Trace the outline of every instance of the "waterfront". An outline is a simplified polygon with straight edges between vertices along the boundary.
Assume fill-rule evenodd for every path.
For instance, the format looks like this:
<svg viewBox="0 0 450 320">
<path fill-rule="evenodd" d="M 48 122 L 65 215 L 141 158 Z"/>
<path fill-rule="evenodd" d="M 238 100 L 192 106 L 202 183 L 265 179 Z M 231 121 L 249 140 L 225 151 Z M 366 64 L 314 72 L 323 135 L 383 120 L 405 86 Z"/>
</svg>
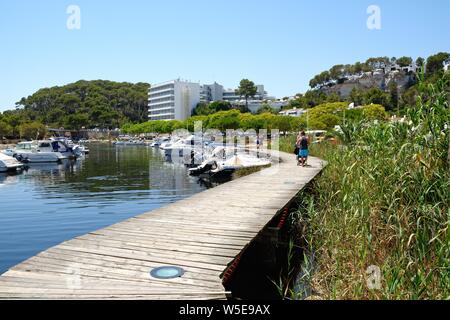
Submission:
<svg viewBox="0 0 450 320">
<path fill-rule="evenodd" d="M 32 165 L 28 170 L 16 175 L 0 174 L 0 275 L 9 268 L 38 253 L 61 242 L 177 201 L 206 189 L 197 179 L 189 176 L 183 166 L 167 163 L 159 150 L 145 147 L 114 147 L 107 144 L 90 144 L 90 153 L 86 158 L 73 162 L 67 161 L 61 164 Z"/>
</svg>

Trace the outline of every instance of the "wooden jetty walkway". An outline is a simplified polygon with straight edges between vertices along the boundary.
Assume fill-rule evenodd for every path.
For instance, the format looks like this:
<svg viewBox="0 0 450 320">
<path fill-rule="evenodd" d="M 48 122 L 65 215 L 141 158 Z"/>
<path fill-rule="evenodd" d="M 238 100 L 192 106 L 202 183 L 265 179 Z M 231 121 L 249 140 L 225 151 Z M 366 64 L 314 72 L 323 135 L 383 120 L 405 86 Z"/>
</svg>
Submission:
<svg viewBox="0 0 450 320">
<path fill-rule="evenodd" d="M 35 256 L 12 268 L 0 277 L 0 299 L 226 299 L 227 295 L 221 277 L 228 267 L 276 215 L 295 197 L 297 193 L 321 171 L 324 164 L 322 160 L 311 157 L 309 161 L 310 167 L 298 167 L 292 154 L 280 153 L 280 163 L 277 167 L 264 170 L 227 183 L 162 208 L 135 217 L 100 230 L 66 241 Z M 163 266 L 178 266 L 185 270 L 184 276 L 166 281 L 150 277 L 150 270 Z M 270 170 L 279 170 L 274 174 L 270 174 Z"/>
</svg>

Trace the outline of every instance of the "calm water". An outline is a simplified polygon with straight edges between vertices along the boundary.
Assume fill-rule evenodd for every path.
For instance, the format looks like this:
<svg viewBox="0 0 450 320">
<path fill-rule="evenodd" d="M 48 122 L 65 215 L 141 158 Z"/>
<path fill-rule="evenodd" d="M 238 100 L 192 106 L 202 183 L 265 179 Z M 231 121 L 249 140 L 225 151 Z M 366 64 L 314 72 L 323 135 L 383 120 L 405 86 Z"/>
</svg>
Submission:
<svg viewBox="0 0 450 320">
<path fill-rule="evenodd" d="M 145 147 L 116 147 L 98 144 L 90 146 L 90 154 L 84 159 L 73 162 L 68 161 L 58 165 L 33 165 L 26 171 L 17 175 L 0 174 L 0 274 L 24 260 L 50 247 L 72 238 L 98 229 L 179 200 L 206 189 L 196 178 L 189 177 L 186 170 L 183 166 L 167 163 L 159 150 Z"/>
</svg>

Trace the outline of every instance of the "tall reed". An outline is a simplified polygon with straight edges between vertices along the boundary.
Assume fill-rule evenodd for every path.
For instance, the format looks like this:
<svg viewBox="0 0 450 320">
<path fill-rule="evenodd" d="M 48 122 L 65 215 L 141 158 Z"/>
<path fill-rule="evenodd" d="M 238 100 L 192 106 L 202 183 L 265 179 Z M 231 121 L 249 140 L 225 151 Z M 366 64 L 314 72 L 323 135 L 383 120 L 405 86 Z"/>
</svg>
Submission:
<svg viewBox="0 0 450 320">
<path fill-rule="evenodd" d="M 323 144 L 311 147 L 314 154 L 328 160 L 329 164 L 320 178 L 313 183 L 315 192 L 301 195 L 308 204 L 299 209 L 307 224 L 304 235 L 307 245 L 306 249 L 315 251 L 317 266 L 312 278 L 312 285 L 324 298 L 335 299 L 450 299 L 450 174 L 448 161 L 450 137 L 450 115 L 448 91 L 449 79 L 448 74 L 434 84 L 420 84 L 420 95 L 415 106 L 410 107 L 404 122 L 358 123 L 342 124 L 341 145 Z M 373 265 L 381 270 L 380 287 L 368 286 L 367 269 Z"/>
</svg>

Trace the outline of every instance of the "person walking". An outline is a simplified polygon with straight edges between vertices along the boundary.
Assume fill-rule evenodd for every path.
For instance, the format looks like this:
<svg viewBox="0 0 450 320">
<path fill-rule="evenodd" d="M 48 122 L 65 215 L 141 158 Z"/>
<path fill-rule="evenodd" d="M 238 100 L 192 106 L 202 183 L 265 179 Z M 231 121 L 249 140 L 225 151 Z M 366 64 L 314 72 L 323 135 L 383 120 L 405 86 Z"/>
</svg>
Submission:
<svg viewBox="0 0 450 320">
<path fill-rule="evenodd" d="M 300 160 L 299 154 L 301 145 L 301 135 L 300 131 L 296 138 L 295 148 L 294 153 L 295 154 L 298 165 L 300 165 L 299 159 Z"/>
<path fill-rule="evenodd" d="M 306 166 L 309 154 L 309 140 L 304 131 L 303 130 L 297 140 L 296 144 L 299 149 L 298 160 L 298 165 L 302 165 L 304 167 Z"/>
</svg>

